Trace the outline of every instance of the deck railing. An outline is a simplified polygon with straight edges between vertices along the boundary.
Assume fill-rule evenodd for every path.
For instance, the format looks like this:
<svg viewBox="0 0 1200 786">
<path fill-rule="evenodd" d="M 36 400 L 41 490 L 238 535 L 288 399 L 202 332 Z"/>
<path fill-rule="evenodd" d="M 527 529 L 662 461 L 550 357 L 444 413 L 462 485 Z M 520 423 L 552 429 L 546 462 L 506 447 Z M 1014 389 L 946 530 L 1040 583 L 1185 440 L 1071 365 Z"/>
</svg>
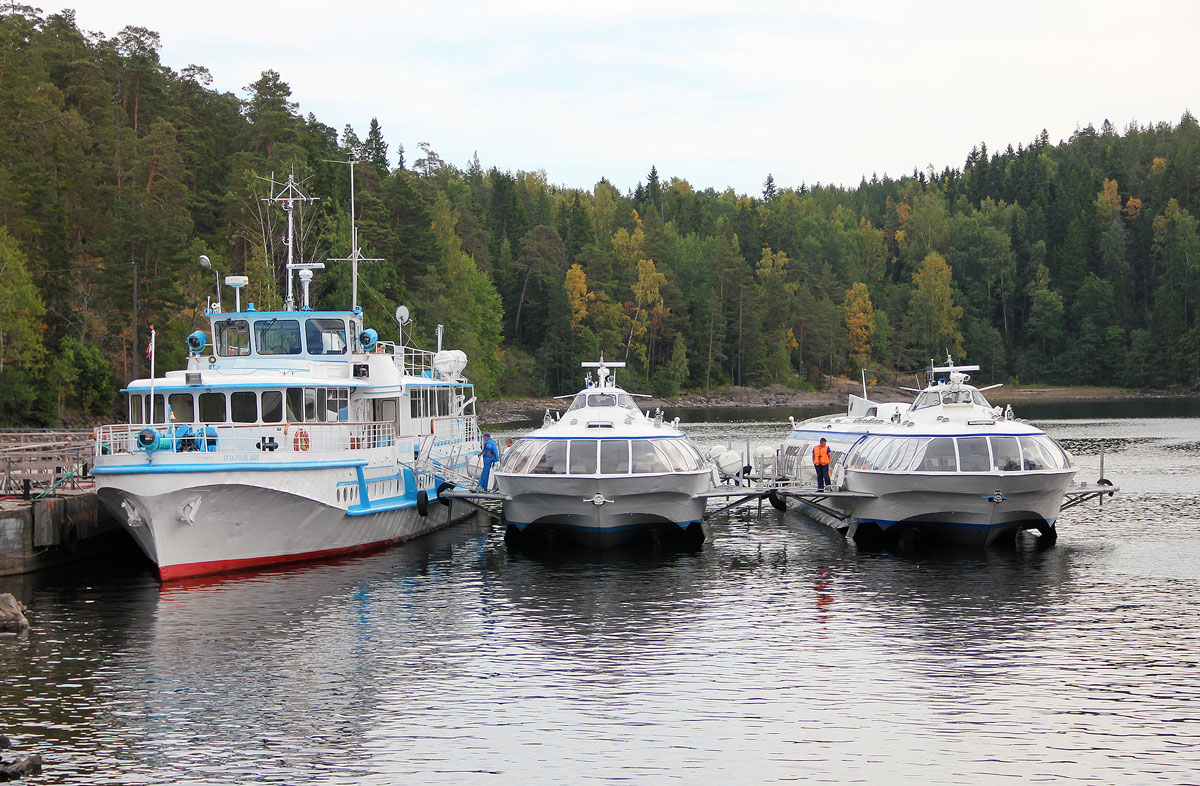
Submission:
<svg viewBox="0 0 1200 786">
<path fill-rule="evenodd" d="M 93 453 L 91 430 L 2 430 L 0 434 L 0 496 L 23 494 L 28 480 L 30 489 L 46 490 L 56 486 L 77 489 L 86 470 L 85 464 Z"/>
<path fill-rule="evenodd" d="M 99 455 L 140 452 L 207 453 L 274 453 L 279 452 L 299 454 L 366 450 L 392 446 L 396 442 L 394 422 L 355 422 L 268 424 L 242 424 L 106 425 L 96 429 L 93 450 Z"/>
</svg>

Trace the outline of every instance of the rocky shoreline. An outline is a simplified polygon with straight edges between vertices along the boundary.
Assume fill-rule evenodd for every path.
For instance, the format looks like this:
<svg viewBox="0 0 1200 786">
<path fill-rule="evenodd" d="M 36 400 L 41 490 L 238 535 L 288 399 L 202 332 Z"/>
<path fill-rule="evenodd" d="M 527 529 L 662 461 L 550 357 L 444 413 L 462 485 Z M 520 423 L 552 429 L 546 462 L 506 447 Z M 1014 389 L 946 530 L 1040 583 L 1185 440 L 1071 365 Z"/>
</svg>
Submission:
<svg viewBox="0 0 1200 786">
<path fill-rule="evenodd" d="M 827 408 L 831 411 L 845 407 L 849 393 L 861 394 L 861 384 L 850 380 L 841 380 L 825 392 L 798 391 L 781 385 L 775 385 L 764 388 L 731 387 L 706 393 L 690 392 L 668 400 L 654 398 L 638 400 L 644 412 L 656 408 L 723 408 L 744 407 Z M 987 392 L 990 402 L 1002 406 L 1011 403 L 1122 400 L 1196 397 L 1197 393 L 1193 391 L 1145 390 L 1114 387 L 1079 387 L 1029 388 L 1004 386 Z M 482 402 L 478 408 L 480 420 L 486 424 L 501 424 L 540 419 L 546 409 L 561 410 L 568 405 L 569 399 L 528 398 Z M 899 388 L 882 386 L 868 387 L 869 398 L 884 401 L 911 400 L 913 394 Z"/>
</svg>

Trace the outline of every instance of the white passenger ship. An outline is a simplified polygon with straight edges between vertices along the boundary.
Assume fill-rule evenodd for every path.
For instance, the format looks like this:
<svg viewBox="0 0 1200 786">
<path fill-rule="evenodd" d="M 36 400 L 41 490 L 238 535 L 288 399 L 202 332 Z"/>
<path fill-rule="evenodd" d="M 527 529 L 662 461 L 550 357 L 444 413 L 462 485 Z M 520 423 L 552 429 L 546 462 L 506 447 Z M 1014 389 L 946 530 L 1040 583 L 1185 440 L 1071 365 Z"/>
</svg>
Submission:
<svg viewBox="0 0 1200 786">
<path fill-rule="evenodd" d="M 568 409 L 556 420 L 547 413 L 546 425 L 514 443 L 495 475 L 510 540 L 554 532 L 578 544 L 595 548 L 618 546 L 642 537 L 668 536 L 693 544 L 704 541 L 702 525 L 707 500 L 704 494 L 715 489 L 717 475 L 685 433 L 662 419 L 661 412 L 649 418 L 637 407 L 631 395 L 617 385 L 610 371 L 626 364 L 600 361 L 581 364 L 597 370 L 597 379 L 575 395 Z"/>
<path fill-rule="evenodd" d="M 1069 455 L 1045 432 L 988 403 L 980 389 L 968 384 L 970 371 L 978 371 L 978 366 L 956 366 L 949 357 L 945 366 L 930 367 L 927 387 L 910 403 L 880 403 L 852 395 L 847 414 L 816 417 L 795 424 L 781 451 L 780 471 L 787 482 L 769 495 L 777 509 L 789 502 L 800 506 L 808 515 L 862 540 L 883 539 L 904 545 L 927 539 L 974 547 L 986 546 L 1015 536 L 1022 529 L 1037 529 L 1049 543 L 1057 539 L 1056 521 L 1061 508 L 1117 490 L 1103 478 L 1097 485 L 1071 486 L 1076 470 Z M 831 453 L 832 490 L 817 492 L 811 451 L 825 437 Z"/>
<path fill-rule="evenodd" d="M 462 375 L 467 357 L 457 350 L 432 352 L 379 340 L 356 305 L 347 311 L 312 311 L 308 305 L 308 283 L 317 264 L 289 264 L 289 309 L 257 312 L 252 304 L 225 314 L 217 302 L 206 311 L 211 333 L 197 331 L 189 336 L 186 368 L 128 384 L 129 423 L 97 428 L 94 469 L 99 500 L 120 520 L 152 561 L 163 581 L 351 553 L 409 539 L 453 522 L 460 510 L 438 495 L 467 479 L 468 460 L 479 448 L 472 386 Z M 291 275 L 296 268 L 305 287 L 302 307 L 291 309 Z M 227 284 L 244 286 L 245 278 L 229 277 Z M 407 310 L 397 309 L 398 322 L 407 320 Z"/>
</svg>

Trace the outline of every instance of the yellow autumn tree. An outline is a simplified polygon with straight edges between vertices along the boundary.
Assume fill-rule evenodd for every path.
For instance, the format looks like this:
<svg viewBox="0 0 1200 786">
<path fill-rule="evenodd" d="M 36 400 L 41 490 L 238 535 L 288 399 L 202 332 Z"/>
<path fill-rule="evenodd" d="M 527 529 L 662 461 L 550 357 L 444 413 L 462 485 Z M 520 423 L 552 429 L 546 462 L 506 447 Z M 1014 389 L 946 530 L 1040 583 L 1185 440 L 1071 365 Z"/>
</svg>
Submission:
<svg viewBox="0 0 1200 786">
<path fill-rule="evenodd" d="M 1105 221 L 1112 221 L 1119 215 L 1121 208 L 1121 201 L 1116 180 L 1111 180 L 1106 178 L 1103 182 L 1103 186 L 1094 203 L 1099 217 Z"/>
<path fill-rule="evenodd" d="M 918 357 L 940 359 L 948 352 L 956 356 L 961 355 L 963 338 L 959 325 L 964 309 L 953 302 L 952 271 L 944 257 L 935 251 L 926 256 L 912 278 L 914 287 L 907 315 L 910 345 L 919 353 Z"/>
<path fill-rule="evenodd" d="M 875 331 L 874 309 L 867 286 L 861 282 L 856 282 L 847 291 L 842 304 L 842 309 L 847 331 L 850 353 L 855 364 L 859 367 L 865 367 L 871 351 L 871 338 Z"/>
<path fill-rule="evenodd" d="M 589 301 L 594 298 L 587 290 L 586 274 L 580 264 L 573 264 L 567 271 L 565 281 L 565 288 L 571 313 L 571 327 L 577 331 L 581 328 L 583 320 L 587 315 Z"/>
</svg>

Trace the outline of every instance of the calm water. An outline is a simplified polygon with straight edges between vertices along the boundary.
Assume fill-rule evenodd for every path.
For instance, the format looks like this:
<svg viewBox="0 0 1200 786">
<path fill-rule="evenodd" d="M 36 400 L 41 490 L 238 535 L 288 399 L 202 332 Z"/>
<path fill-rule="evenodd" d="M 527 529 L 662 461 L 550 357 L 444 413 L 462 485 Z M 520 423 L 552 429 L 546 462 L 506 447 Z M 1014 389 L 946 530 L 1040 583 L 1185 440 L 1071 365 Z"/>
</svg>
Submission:
<svg viewBox="0 0 1200 786">
<path fill-rule="evenodd" d="M 751 509 L 711 521 L 708 541 L 699 551 L 652 556 L 509 553 L 498 525 L 475 521 L 370 557 L 162 589 L 139 562 L 0 580 L 30 607 L 31 635 L 0 634 L 0 727 L 23 752 L 41 752 L 46 772 L 24 783 L 189 784 L 272 783 L 763 783 L 797 781 L 836 783 L 1199 783 L 1200 759 L 1200 419 L 1168 402 L 1148 412 L 1048 412 L 1040 422 L 1076 454 L 1080 479 L 1095 479 L 1103 444 L 1107 475 L 1123 488 L 1114 500 L 1064 513 L 1057 547 L 1041 551 L 1030 534 L 1015 550 L 909 558 L 866 550 L 798 517 Z M 778 415 L 771 422 L 701 423 L 689 429 L 700 443 L 769 444 L 784 436 Z"/>
</svg>

